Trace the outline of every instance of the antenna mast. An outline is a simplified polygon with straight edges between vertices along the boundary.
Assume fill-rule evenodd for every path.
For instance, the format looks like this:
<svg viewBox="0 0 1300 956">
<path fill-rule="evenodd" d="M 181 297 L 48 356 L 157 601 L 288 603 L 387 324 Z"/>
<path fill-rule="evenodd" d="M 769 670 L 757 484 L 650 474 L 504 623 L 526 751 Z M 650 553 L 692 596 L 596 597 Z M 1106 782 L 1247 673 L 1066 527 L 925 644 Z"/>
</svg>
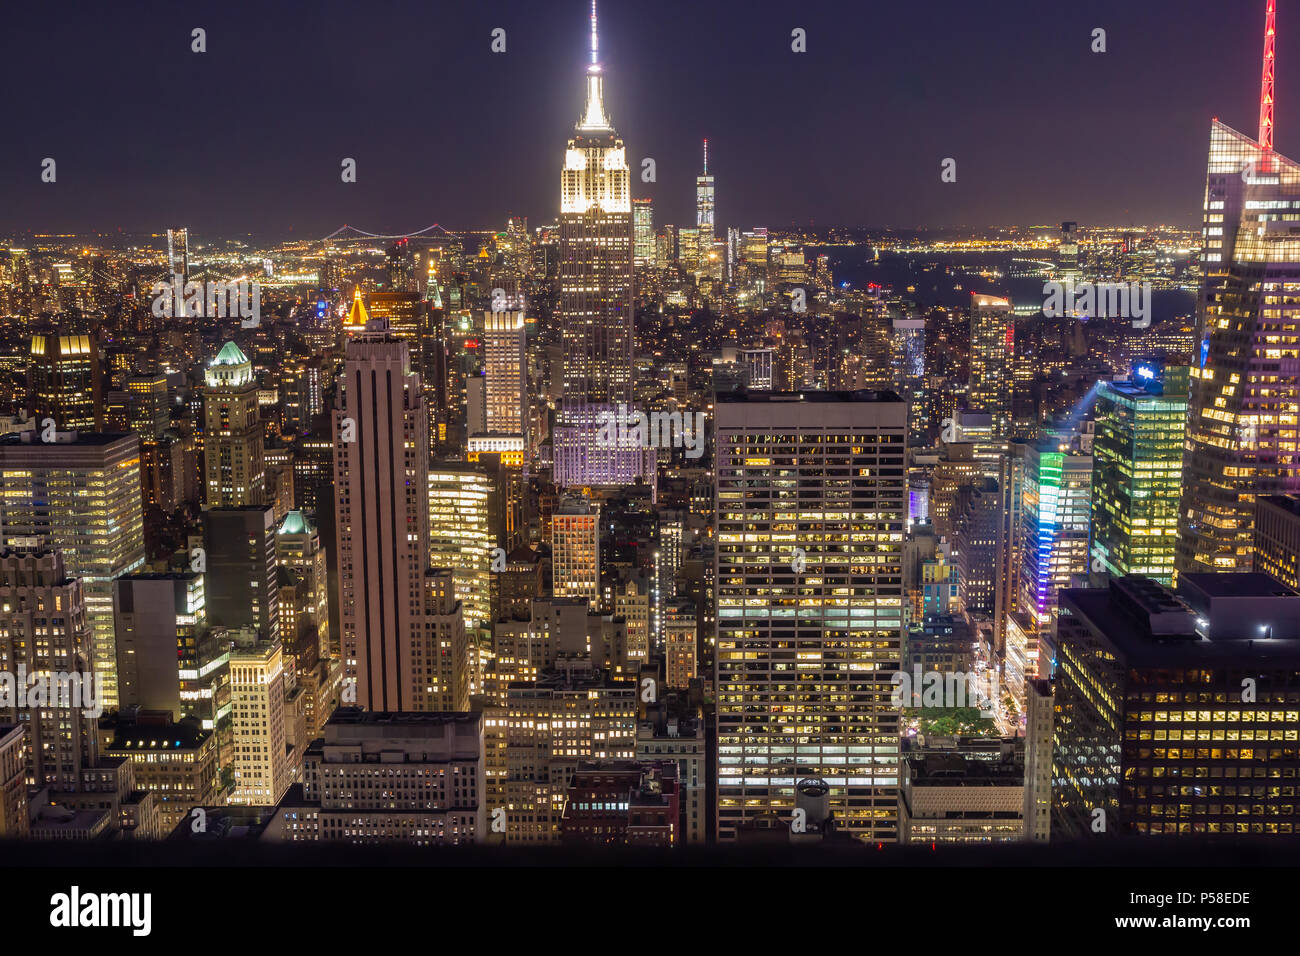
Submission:
<svg viewBox="0 0 1300 956">
<path fill-rule="evenodd" d="M 1259 144 L 1266 153 L 1273 151 L 1274 139 L 1275 34 L 1276 0 L 1267 0 L 1261 92 L 1261 103 L 1259 125 Z"/>
</svg>

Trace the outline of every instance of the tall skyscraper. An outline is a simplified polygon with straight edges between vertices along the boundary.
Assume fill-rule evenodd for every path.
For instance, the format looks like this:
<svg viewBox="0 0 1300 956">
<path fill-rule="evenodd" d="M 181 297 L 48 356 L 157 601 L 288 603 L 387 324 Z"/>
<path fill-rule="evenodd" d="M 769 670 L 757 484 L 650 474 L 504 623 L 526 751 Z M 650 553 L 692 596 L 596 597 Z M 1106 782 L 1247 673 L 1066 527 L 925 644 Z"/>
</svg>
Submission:
<svg viewBox="0 0 1300 956">
<path fill-rule="evenodd" d="M 207 510 L 203 517 L 207 569 L 205 587 L 207 617 L 211 624 L 229 628 L 254 627 L 264 641 L 281 640 L 276 550 L 276 522 L 273 508 L 268 505 L 249 505 L 237 508 Z"/>
<path fill-rule="evenodd" d="M 586 106 L 567 147 L 561 178 L 560 250 L 558 315 L 563 343 L 563 394 L 553 445 L 555 482 L 562 486 L 633 483 L 639 475 L 652 480 L 655 471 L 653 451 L 625 443 L 606 448 L 597 441 L 601 412 L 612 412 L 619 403 L 630 404 L 633 348 L 633 235 L 629 172 L 624 144 L 607 117 L 603 100 L 603 73 L 599 63 L 595 2 L 591 12 L 591 62 L 588 68 Z"/>
<path fill-rule="evenodd" d="M 351 337 L 347 343 L 338 406 L 333 419 L 336 526 L 342 651 L 344 663 L 343 702 L 374 710 L 412 710 L 417 684 L 425 676 L 414 667 L 415 642 L 424 640 L 424 573 L 428 565 L 428 419 L 419 375 L 411 371 L 407 342 L 389 334 L 377 320 L 368 331 Z"/>
<path fill-rule="evenodd" d="M 477 463 L 435 461 L 428 468 L 429 552 L 427 558 L 428 566 L 450 570 L 454 575 L 456 597 L 462 605 L 466 627 L 472 631 L 491 622 L 491 606 L 492 550 L 499 546 L 496 533 L 500 500 L 487 466 Z"/>
<path fill-rule="evenodd" d="M 953 543 L 958 571 L 958 588 L 963 609 L 967 613 L 995 621 L 1003 614 L 1001 579 L 1005 543 L 1002 511 L 1003 495 L 996 480 L 985 477 L 974 484 L 958 488 L 952 516 Z"/>
<path fill-rule="evenodd" d="M 636 268 L 653 268 L 657 266 L 656 243 L 653 220 L 653 202 L 650 198 L 632 199 L 634 238 L 634 264 Z"/>
<path fill-rule="evenodd" d="M 174 281 L 174 276 L 179 274 L 182 278 L 182 286 L 189 276 L 188 228 L 184 228 L 168 229 L 167 234 L 169 281 Z"/>
<path fill-rule="evenodd" d="M 292 571 L 296 579 L 302 582 L 307 591 L 312 623 L 316 627 L 319 653 L 322 658 L 329 657 L 334 643 L 331 639 L 327 569 L 327 555 L 316 526 L 300 511 L 290 511 L 276 529 L 275 540 L 276 566 Z M 285 639 L 291 639 L 292 635 L 284 634 Z"/>
<path fill-rule="evenodd" d="M 523 312 L 518 311 L 484 312 L 485 397 L 486 433 L 492 435 L 526 436 L 527 419 L 527 378 L 526 333 Z"/>
<path fill-rule="evenodd" d="M 1178 525 L 1178 502 L 1182 484 L 1182 462 L 1187 410 L 1188 368 L 1175 366 L 1164 370 L 1141 363 L 1130 381 L 1099 383 L 1095 412 L 1091 516 L 1092 554 L 1111 575 L 1141 574 L 1172 585 Z"/>
<path fill-rule="evenodd" d="M 715 684 L 718 704 L 717 834 L 724 842 L 769 813 L 788 818 L 794 808 L 796 783 L 817 777 L 829 787 L 829 805 L 840 828 L 861 839 L 894 841 L 898 827 L 899 709 L 891 703 L 893 674 L 900 667 L 903 618 L 902 557 L 907 492 L 905 475 L 906 407 L 893 393 L 758 393 L 718 395 L 716 435 L 718 545 L 716 555 L 717 642 Z"/>
<path fill-rule="evenodd" d="M 55 331 L 32 336 L 28 370 L 29 386 L 29 410 L 38 427 L 45 418 L 52 418 L 59 430 L 103 431 L 105 413 L 98 348 L 95 337 L 89 334 L 71 334 Z"/>
<path fill-rule="evenodd" d="M 1048 628 L 1055 615 L 1059 588 L 1069 587 L 1071 575 L 1086 574 L 1090 566 L 1088 552 L 1093 457 L 1050 439 L 1027 447 L 1021 502 L 1022 542 L 1018 609 L 1032 616 L 1040 628 Z"/>
<path fill-rule="evenodd" d="M 968 408 L 973 411 L 988 413 L 992 418 L 994 435 L 1004 441 L 1010 437 L 1012 417 L 1012 376 L 1014 357 L 1014 320 L 1008 299 L 985 295 L 972 295 L 970 359 L 970 381 L 968 395 Z"/>
<path fill-rule="evenodd" d="M 925 412 L 925 322 L 923 318 L 895 318 L 892 322 L 892 338 L 891 342 L 892 388 L 908 404 L 910 434 L 918 438 L 925 431 L 927 420 Z"/>
<path fill-rule="evenodd" d="M 204 408 L 205 412 L 204 450 L 206 483 L 205 503 L 208 507 L 220 508 L 262 504 L 266 499 L 266 483 L 263 430 L 258 402 L 258 385 L 251 362 L 234 342 L 227 342 L 205 372 Z"/>
<path fill-rule="evenodd" d="M 252 639 L 252 631 L 238 635 L 230 654 L 230 692 L 232 707 L 233 768 L 234 786 L 229 798 L 230 804 L 266 806 L 276 804 L 290 783 L 290 770 L 286 753 L 285 664 L 280 642 Z"/>
<path fill-rule="evenodd" d="M 114 582 L 114 604 L 120 707 L 170 711 L 174 721 L 188 715 L 188 702 L 182 702 L 182 671 L 199 672 L 199 639 L 207 624 L 204 591 L 204 575 L 192 572 L 174 574 L 135 574 L 122 576 Z"/>
<path fill-rule="evenodd" d="M 0 672 L 29 680 L 35 675 L 74 674 L 80 676 L 89 673 L 92 644 L 81 582 L 68 574 L 62 555 L 52 551 L 13 551 L 0 548 Z M 29 688 L 19 685 L 15 693 L 0 706 L 0 725 L 21 725 L 27 729 L 27 775 L 35 785 L 70 791 L 80 788 L 82 770 L 94 766 L 97 756 L 96 720 L 83 714 L 83 706 L 30 706 Z"/>
<path fill-rule="evenodd" d="M 703 142 L 703 171 L 696 179 L 696 225 L 700 234 L 700 245 L 702 251 L 711 245 L 715 231 L 715 196 L 714 177 L 708 172 L 708 141 L 706 138 Z"/>
<path fill-rule="evenodd" d="M 599 524 L 600 507 L 584 499 L 575 497 L 564 501 L 552 517 L 552 546 L 553 594 L 559 598 L 582 598 L 588 600 L 591 611 L 598 610 L 600 602 Z"/>
<path fill-rule="evenodd" d="M 131 374 L 126 381 L 126 390 L 130 398 L 128 430 L 135 431 L 141 438 L 142 442 L 155 442 L 162 438 L 170 423 L 169 396 L 166 374 L 158 370 Z"/>
<path fill-rule="evenodd" d="M 1178 572 L 1250 570 L 1255 496 L 1300 491 L 1300 328 L 1300 246 L 1292 232 L 1294 210 L 1300 208 L 1300 165 L 1273 151 L 1273 0 L 1269 0 L 1266 32 L 1264 81 L 1259 140 L 1253 140 L 1216 120 L 1212 122 L 1204 211 L 1203 275 L 1198 307 L 1199 360 L 1192 369 L 1183 491 L 1179 515 Z"/>
<path fill-rule="evenodd" d="M 393 243 L 386 251 L 387 285 L 389 291 L 398 293 L 415 292 L 417 288 L 415 272 L 415 263 L 409 239 L 403 238 Z"/>
<path fill-rule="evenodd" d="M 88 619 L 93 632 L 92 658 L 95 671 L 104 677 L 107 709 L 118 705 L 113 609 L 113 579 L 142 569 L 145 559 L 139 441 L 135 435 L 96 433 L 56 433 L 54 442 L 39 442 L 36 431 L 0 437 L 0 548 L 57 550 L 61 552 L 68 575 L 81 579 Z"/>
<path fill-rule="evenodd" d="M 395 286 L 396 291 L 373 292 L 368 295 L 362 310 L 365 317 L 360 323 L 363 330 L 365 321 L 373 319 L 386 320 L 388 330 L 392 335 L 407 341 L 412 369 L 424 376 L 424 347 L 430 340 L 430 307 L 416 290 L 403 291 L 400 286 Z M 410 281 L 403 278 L 402 283 Z"/>
<path fill-rule="evenodd" d="M 1061 223 L 1057 259 L 1057 264 L 1064 277 L 1068 279 L 1076 278 L 1079 273 L 1078 267 L 1079 259 L 1078 226 L 1075 221 L 1066 221 Z"/>
</svg>

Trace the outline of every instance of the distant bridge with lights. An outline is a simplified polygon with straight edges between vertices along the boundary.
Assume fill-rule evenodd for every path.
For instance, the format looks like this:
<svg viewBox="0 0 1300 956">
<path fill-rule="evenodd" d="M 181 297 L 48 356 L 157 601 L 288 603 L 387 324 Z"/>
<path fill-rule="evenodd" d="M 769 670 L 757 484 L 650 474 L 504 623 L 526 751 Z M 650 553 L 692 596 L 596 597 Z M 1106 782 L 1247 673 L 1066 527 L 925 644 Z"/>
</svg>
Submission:
<svg viewBox="0 0 1300 956">
<path fill-rule="evenodd" d="M 423 236 L 430 233 L 434 230 L 438 230 L 445 235 L 453 235 L 450 231 L 438 223 L 434 223 L 419 230 L 405 234 L 387 235 L 374 233 L 346 224 L 320 240 L 322 242 L 334 240 L 355 240 L 380 239 L 384 240 L 413 238 Z"/>
</svg>

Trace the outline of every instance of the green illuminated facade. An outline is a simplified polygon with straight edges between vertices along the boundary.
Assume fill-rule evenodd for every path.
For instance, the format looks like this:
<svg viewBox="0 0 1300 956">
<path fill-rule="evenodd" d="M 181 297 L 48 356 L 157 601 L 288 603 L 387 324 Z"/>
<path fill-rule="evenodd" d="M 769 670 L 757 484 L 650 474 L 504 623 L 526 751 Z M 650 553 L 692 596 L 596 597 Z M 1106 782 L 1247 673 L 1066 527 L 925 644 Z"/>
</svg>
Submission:
<svg viewBox="0 0 1300 956">
<path fill-rule="evenodd" d="M 1163 373 L 1141 365 L 1131 381 L 1100 383 L 1096 408 L 1096 430 L 1093 453 L 1092 548 L 1094 566 L 1116 576 L 1141 573 L 1170 586 L 1174 570 L 1190 372 L 1187 367 L 1166 368 Z"/>
</svg>

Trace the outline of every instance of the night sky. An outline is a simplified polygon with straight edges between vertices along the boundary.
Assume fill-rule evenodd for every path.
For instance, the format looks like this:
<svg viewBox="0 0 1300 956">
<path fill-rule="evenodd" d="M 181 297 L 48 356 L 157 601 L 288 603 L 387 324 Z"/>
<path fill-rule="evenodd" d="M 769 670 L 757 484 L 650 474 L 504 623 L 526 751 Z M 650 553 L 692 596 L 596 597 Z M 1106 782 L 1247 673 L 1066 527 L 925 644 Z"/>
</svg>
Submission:
<svg viewBox="0 0 1300 956">
<path fill-rule="evenodd" d="M 599 19 L 608 108 L 629 149 L 634 196 L 654 198 L 656 223 L 691 224 L 702 137 L 709 137 L 719 225 L 843 224 L 899 227 L 1048 223 L 1198 223 L 1211 116 L 1253 136 L 1257 128 L 1264 0 L 602 0 Z M 77 3 L 15 3 L 0 13 L 0 61 L 5 65 L 0 148 L 0 235 L 12 231 L 154 231 L 185 224 L 197 238 L 240 233 L 319 238 L 347 222 L 378 233 L 407 232 L 438 222 L 451 229 L 491 228 L 520 213 L 536 225 L 556 217 L 562 152 L 582 106 L 589 6 L 585 0 L 459 0 L 447 3 L 334 0 L 306 3 Z M 1300 155 L 1300 4 L 1279 3 L 1277 149 Z M 658 182 L 640 183 L 640 158 L 656 158 Z M 357 183 L 340 182 L 341 158 L 357 158 Z M 190 30 L 206 28 L 208 53 L 192 54 Z M 57 183 L 40 182 L 41 159 L 57 159 Z M 793 27 L 807 29 L 807 53 L 790 52 Z M 1091 31 L 1106 28 L 1108 53 L 1091 53 Z M 957 183 L 939 181 L 944 157 L 957 159 Z M 494 27 L 507 30 L 507 53 L 489 51 Z"/>
</svg>

